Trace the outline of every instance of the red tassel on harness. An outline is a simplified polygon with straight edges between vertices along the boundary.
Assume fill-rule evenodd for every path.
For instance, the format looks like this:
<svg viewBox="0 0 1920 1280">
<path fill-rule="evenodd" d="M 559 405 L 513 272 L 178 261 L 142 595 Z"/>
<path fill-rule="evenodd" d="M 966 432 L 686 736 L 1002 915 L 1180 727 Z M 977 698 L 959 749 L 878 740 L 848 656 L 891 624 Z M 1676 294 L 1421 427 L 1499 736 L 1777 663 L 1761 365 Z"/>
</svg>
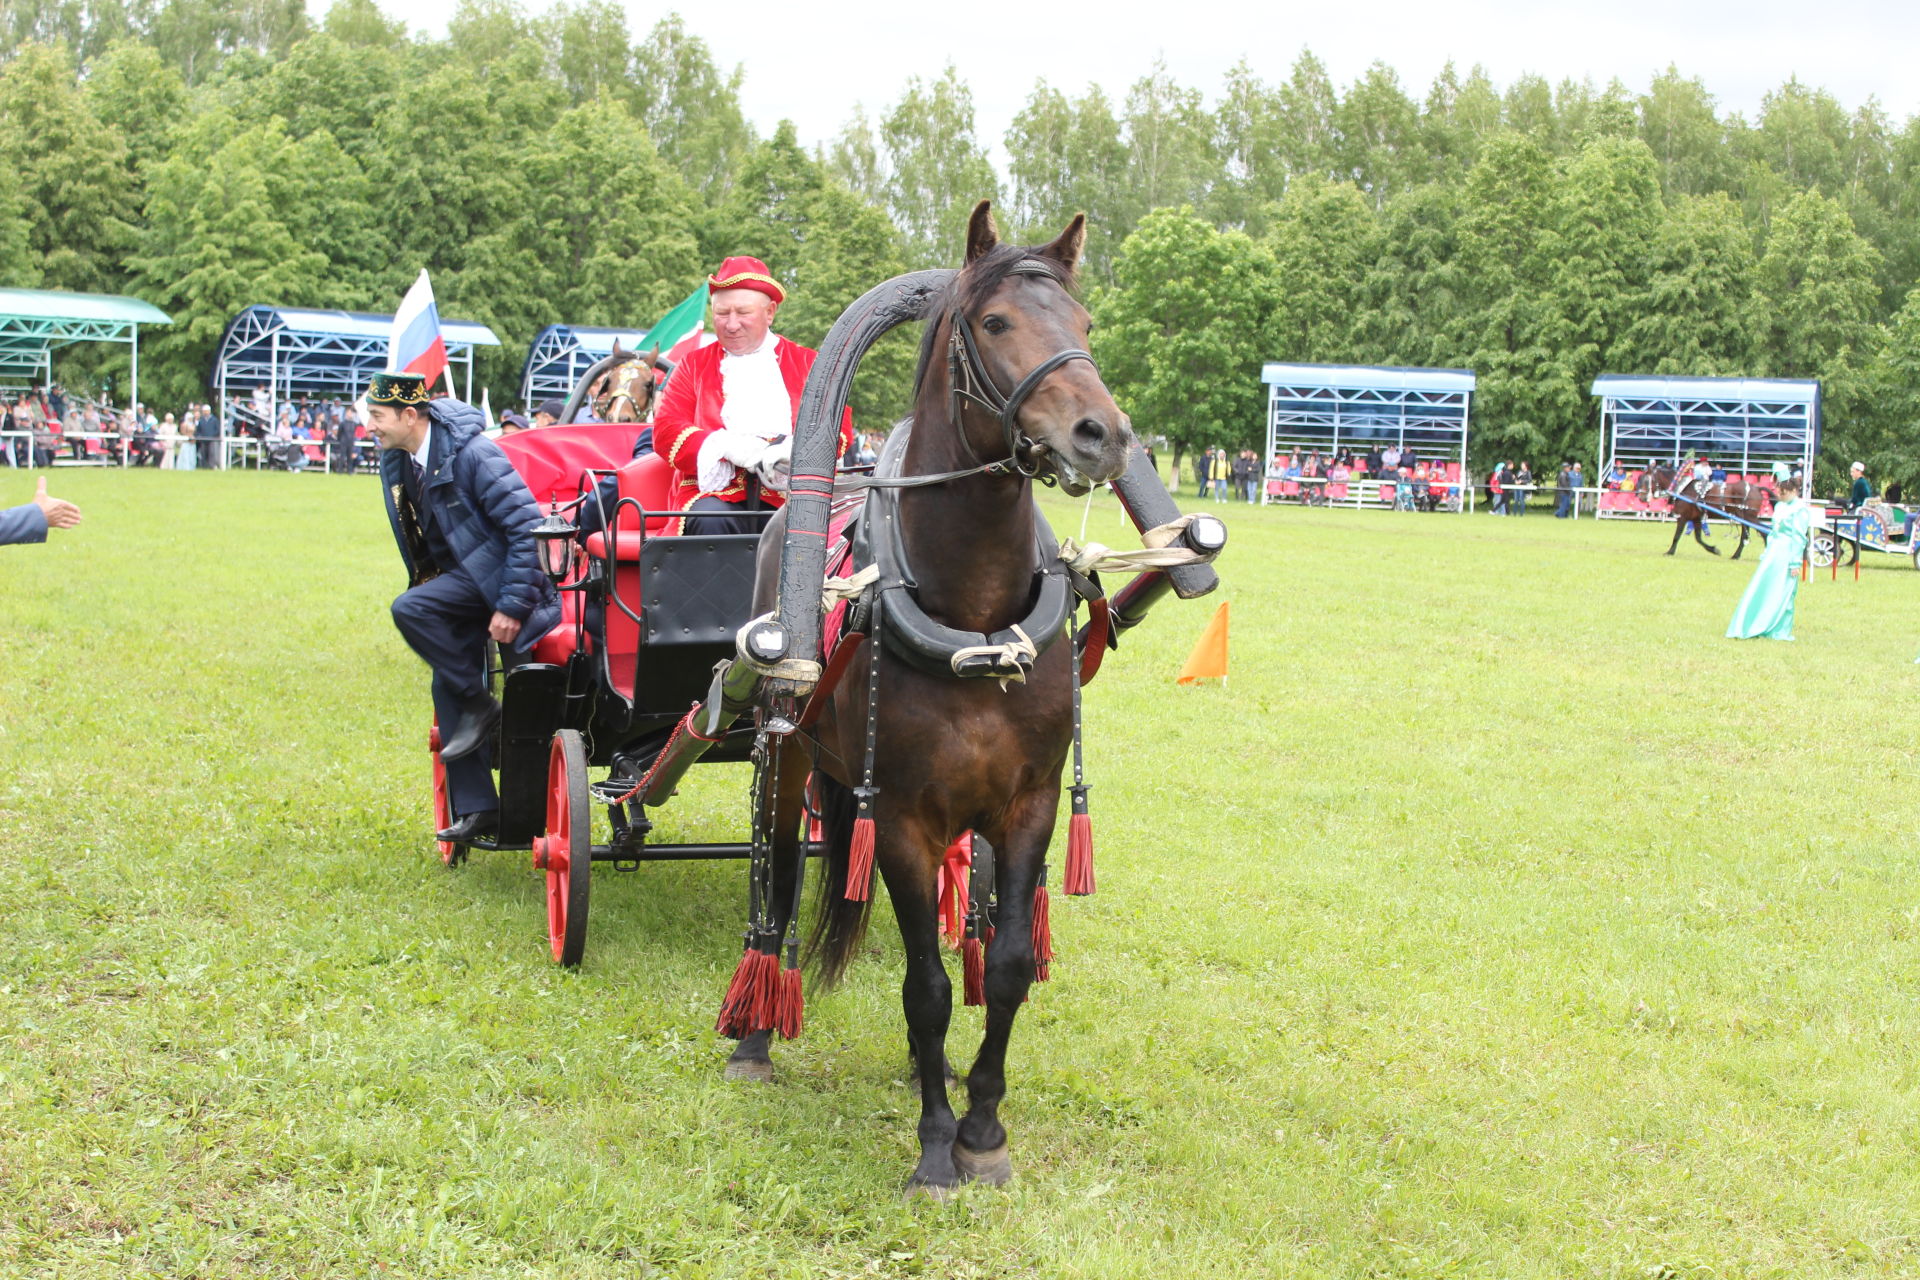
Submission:
<svg viewBox="0 0 1920 1280">
<path fill-rule="evenodd" d="M 963 990 L 964 1004 L 968 1006 L 984 1005 L 984 946 L 979 938 L 969 936 L 961 944 L 963 976 Z"/>
<path fill-rule="evenodd" d="M 1046 981 L 1050 979 L 1050 963 L 1053 958 L 1050 925 L 1050 895 L 1044 880 L 1035 888 L 1032 919 L 1032 943 L 1035 961 L 1035 980 Z"/>
<path fill-rule="evenodd" d="M 804 996 L 800 969 L 796 966 L 780 969 L 772 1023 L 774 1028 L 783 1039 L 793 1040 L 801 1034 L 804 1016 Z"/>
<path fill-rule="evenodd" d="M 948 846 L 938 875 L 937 892 L 941 933 L 950 946 L 957 946 L 963 933 L 970 906 L 968 885 L 973 857 L 973 833 L 969 831 L 963 833 Z"/>
<path fill-rule="evenodd" d="M 1093 849 L 1091 821 L 1087 805 L 1086 786 L 1072 788 L 1072 811 L 1070 819 L 1067 859 L 1062 891 L 1071 896 L 1091 895 L 1095 890 L 1092 859 Z"/>
<path fill-rule="evenodd" d="M 743 955 L 730 984 L 716 1022 L 716 1032 L 737 1040 L 772 1027 L 779 975 L 777 956 L 750 947 Z"/>
<path fill-rule="evenodd" d="M 863 816 L 855 820 L 852 836 L 844 897 L 850 901 L 867 901 L 870 897 L 875 837 L 874 820 L 869 816 Z"/>
</svg>

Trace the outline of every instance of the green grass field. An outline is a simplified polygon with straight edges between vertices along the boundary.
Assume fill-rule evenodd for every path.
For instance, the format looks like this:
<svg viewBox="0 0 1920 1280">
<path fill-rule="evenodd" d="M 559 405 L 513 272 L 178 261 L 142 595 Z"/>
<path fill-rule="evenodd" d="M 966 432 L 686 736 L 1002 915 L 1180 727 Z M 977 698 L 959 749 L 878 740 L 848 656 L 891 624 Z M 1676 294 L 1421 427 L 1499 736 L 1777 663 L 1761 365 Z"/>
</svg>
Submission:
<svg viewBox="0 0 1920 1280">
<path fill-rule="evenodd" d="M 1213 605 L 1168 603 L 1113 656 L 1087 698 L 1100 894 L 1055 902 L 1056 975 L 1021 1016 L 1009 1065 L 1014 1186 L 904 1205 L 917 1102 L 905 1086 L 897 938 L 885 910 L 849 983 L 809 1002 L 806 1036 L 776 1050 L 776 1086 L 725 1085 L 712 1018 L 738 953 L 744 890 L 738 865 L 660 865 L 596 877 L 588 963 L 575 974 L 548 962 L 539 881 L 519 853 L 443 868 L 427 842 L 426 679 L 385 614 L 401 576 L 372 481 L 267 474 L 61 474 L 53 488 L 86 508 L 80 530 L 0 554 L 0 1271 L 31 1276 L 1817 1277 L 1920 1274 L 1920 902 L 1912 826 L 1920 575 L 1893 557 L 1803 589 L 1795 644 L 1719 639 L 1748 573 L 1645 526 L 1224 507 L 1235 541 L 1221 566 L 1234 629 L 1230 683 L 1180 689 L 1172 676 Z M 745 818 L 745 770 L 704 768 L 663 816 L 663 837 L 737 838 Z M 1130 546 L 1111 501 L 1092 506 L 1089 535 Z M 971 1057 L 979 1011 L 956 1011 L 953 1058 Z M 29 480 L 0 471 L 0 505 L 26 500 Z"/>
</svg>

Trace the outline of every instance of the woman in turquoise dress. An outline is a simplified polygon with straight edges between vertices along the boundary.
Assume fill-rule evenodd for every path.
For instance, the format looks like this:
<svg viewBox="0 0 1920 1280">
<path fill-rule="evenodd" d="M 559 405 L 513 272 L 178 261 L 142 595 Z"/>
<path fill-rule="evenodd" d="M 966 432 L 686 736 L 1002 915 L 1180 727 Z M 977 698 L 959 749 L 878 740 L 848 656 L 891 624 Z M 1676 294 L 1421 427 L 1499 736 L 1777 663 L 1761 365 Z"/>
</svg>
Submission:
<svg viewBox="0 0 1920 1280">
<path fill-rule="evenodd" d="M 1730 638 L 1772 638 L 1792 641 L 1795 602 L 1799 580 L 1796 573 L 1805 555 L 1810 535 L 1812 513 L 1810 504 L 1799 497 L 1799 483 L 1791 478 L 1779 482 L 1779 499 L 1772 513 L 1772 531 L 1761 559 L 1737 607 L 1726 634 Z"/>
</svg>

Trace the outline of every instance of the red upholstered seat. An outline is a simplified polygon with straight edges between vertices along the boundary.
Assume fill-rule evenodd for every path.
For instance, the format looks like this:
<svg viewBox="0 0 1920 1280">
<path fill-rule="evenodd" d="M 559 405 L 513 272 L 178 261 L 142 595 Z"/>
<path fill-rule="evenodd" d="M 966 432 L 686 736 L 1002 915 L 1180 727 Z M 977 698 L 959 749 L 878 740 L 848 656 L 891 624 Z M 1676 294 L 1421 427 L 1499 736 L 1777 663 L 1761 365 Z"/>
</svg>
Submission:
<svg viewBox="0 0 1920 1280">
<path fill-rule="evenodd" d="M 585 638 L 580 625 L 583 607 L 584 593 L 577 591 L 561 591 L 559 595 L 561 610 L 561 621 L 535 644 L 529 654 L 529 661 L 562 665 Z"/>
<path fill-rule="evenodd" d="M 545 509 L 550 503 L 571 501 L 583 491 L 589 470 L 611 471 L 628 463 L 639 428 L 633 424 L 571 424 L 517 432 L 499 437 L 496 441 L 526 483 L 535 500 Z"/>
</svg>

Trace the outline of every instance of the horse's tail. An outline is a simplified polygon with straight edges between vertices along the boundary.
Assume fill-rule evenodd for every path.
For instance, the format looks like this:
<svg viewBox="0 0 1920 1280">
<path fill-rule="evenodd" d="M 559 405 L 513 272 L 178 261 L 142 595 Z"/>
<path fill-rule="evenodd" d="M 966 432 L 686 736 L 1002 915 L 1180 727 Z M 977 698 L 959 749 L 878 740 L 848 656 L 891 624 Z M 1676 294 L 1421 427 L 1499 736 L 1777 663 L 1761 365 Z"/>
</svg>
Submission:
<svg viewBox="0 0 1920 1280">
<path fill-rule="evenodd" d="M 807 963 L 813 968 L 818 990 L 830 987 L 840 979 L 865 935 L 869 917 L 871 892 L 860 901 L 850 901 L 846 895 L 851 857 L 851 846 L 857 811 L 853 790 L 822 773 L 815 773 L 825 848 L 821 888 L 807 949 Z"/>
</svg>

